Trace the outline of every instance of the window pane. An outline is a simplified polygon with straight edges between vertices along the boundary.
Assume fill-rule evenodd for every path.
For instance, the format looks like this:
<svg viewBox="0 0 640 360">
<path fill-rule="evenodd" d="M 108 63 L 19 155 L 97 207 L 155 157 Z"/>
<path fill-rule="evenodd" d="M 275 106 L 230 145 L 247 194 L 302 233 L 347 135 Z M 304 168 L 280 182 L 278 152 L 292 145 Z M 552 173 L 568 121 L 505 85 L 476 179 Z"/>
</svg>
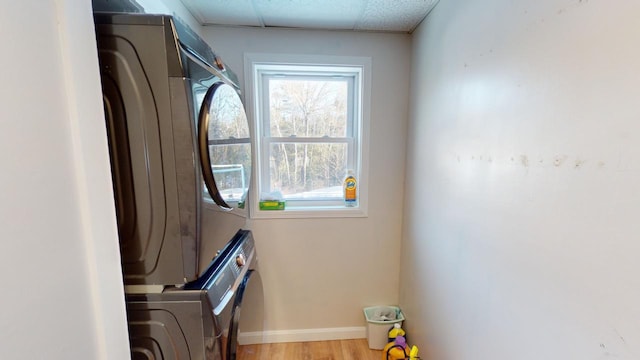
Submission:
<svg viewBox="0 0 640 360">
<path fill-rule="evenodd" d="M 251 145 L 247 143 L 243 144 L 221 145 L 215 145 L 209 146 L 209 151 L 212 162 L 212 169 L 219 192 L 225 201 L 239 201 L 244 195 L 248 188 L 251 174 Z"/>
<path fill-rule="evenodd" d="M 347 81 L 337 79 L 315 80 L 281 79 L 269 79 L 270 137 L 288 137 L 292 136 L 305 137 L 345 137 L 347 133 L 347 110 L 348 100 L 347 96 L 348 86 Z"/>
<path fill-rule="evenodd" d="M 337 199 L 342 198 L 342 183 L 346 172 L 347 144 L 341 143 L 315 143 L 311 144 L 303 143 L 272 143 L 270 147 L 270 191 L 280 190 L 286 199 Z"/>
</svg>

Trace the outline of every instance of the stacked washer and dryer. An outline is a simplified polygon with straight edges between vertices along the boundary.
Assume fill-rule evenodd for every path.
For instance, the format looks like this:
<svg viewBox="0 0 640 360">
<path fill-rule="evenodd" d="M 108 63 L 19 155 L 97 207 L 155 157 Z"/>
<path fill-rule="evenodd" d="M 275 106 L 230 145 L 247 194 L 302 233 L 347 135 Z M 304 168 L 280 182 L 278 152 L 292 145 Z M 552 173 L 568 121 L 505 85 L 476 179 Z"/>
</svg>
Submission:
<svg viewBox="0 0 640 360">
<path fill-rule="evenodd" d="M 244 112 L 236 77 L 195 33 L 172 16 L 101 12 L 94 7 L 97 39 L 119 232 L 132 359 L 235 359 L 239 324 L 241 307 L 251 288 L 256 288 L 254 296 L 261 296 L 261 282 L 256 270 L 257 258 L 252 232 L 238 228 L 226 235 L 208 235 L 202 222 L 204 210 L 218 222 L 242 220 L 251 173 L 251 143 L 248 123 Z M 218 250 L 211 254 L 201 254 L 204 248 Z M 261 323 L 261 319 L 251 319 L 254 324 Z"/>
</svg>

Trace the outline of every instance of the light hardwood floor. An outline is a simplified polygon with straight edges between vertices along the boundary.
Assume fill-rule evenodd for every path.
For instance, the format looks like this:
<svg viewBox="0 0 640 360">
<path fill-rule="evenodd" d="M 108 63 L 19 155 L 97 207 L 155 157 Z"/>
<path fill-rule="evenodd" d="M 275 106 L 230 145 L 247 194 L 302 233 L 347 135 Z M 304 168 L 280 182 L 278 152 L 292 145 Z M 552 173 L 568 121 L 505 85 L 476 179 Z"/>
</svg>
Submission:
<svg viewBox="0 0 640 360">
<path fill-rule="evenodd" d="M 308 342 L 249 345 L 241 346 L 239 352 L 237 359 L 240 360 L 380 360 L 382 356 L 382 350 L 370 350 L 366 339 L 353 339 L 351 340 L 321 341 Z"/>
</svg>

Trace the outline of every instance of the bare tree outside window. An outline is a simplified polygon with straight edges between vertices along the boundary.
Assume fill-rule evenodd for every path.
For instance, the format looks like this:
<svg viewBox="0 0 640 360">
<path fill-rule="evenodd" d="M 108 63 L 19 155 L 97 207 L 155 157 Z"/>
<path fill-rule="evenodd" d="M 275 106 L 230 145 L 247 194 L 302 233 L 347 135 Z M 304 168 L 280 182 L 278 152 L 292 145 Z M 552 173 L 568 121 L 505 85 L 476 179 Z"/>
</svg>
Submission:
<svg viewBox="0 0 640 360">
<path fill-rule="evenodd" d="M 296 199 L 313 198 L 335 199 L 342 197 L 342 183 L 347 166 L 348 144 L 346 139 L 348 130 L 348 82 L 342 79 L 288 79 L 270 79 L 269 84 L 269 129 L 272 140 L 269 151 L 271 189 L 281 191 L 286 198 Z"/>
</svg>

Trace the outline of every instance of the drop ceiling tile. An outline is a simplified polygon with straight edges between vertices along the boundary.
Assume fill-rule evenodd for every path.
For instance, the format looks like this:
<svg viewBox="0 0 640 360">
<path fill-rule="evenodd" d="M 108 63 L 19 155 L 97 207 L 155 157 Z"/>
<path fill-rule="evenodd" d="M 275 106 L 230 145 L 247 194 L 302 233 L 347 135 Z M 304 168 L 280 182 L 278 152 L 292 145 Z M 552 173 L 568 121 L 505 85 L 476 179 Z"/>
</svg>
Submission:
<svg viewBox="0 0 640 360">
<path fill-rule="evenodd" d="M 395 31 L 408 32 L 414 30 L 429 12 L 436 4 L 438 0 L 368 0 L 362 16 L 356 27 L 357 30 L 362 30 Z"/>
<path fill-rule="evenodd" d="M 201 24 L 205 25 L 209 24 L 228 25 L 255 26 L 263 26 L 260 18 L 253 6 L 253 0 L 181 0 L 184 5 Z"/>
<path fill-rule="evenodd" d="M 255 2 L 256 9 L 261 16 L 266 26 L 298 27 L 305 28 L 348 29 L 354 29 L 357 21 L 360 17 L 366 5 L 366 0 L 257 0 Z"/>
</svg>

